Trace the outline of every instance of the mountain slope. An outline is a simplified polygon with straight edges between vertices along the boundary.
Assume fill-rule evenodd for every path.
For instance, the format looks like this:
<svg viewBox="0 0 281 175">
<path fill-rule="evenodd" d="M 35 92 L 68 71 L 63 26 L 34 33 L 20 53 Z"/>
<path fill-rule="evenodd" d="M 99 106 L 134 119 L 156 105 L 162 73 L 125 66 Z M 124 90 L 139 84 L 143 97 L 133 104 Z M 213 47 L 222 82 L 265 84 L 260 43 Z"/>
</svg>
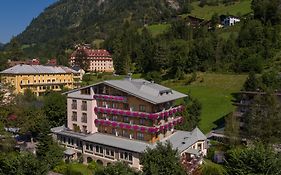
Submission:
<svg viewBox="0 0 281 175">
<path fill-rule="evenodd" d="M 116 30 L 124 21 L 126 19 L 134 22 L 141 26 L 145 23 L 149 23 L 148 24 L 165 20 L 175 14 L 176 10 L 178 10 L 180 6 L 178 0 L 99 0 L 61 0 L 46 8 L 44 12 L 34 19 L 24 32 L 17 36 L 18 41 L 22 44 L 28 44 L 49 42 L 49 41 L 67 37 L 73 40 L 90 40 L 96 38 L 104 38 L 112 31 Z"/>
</svg>

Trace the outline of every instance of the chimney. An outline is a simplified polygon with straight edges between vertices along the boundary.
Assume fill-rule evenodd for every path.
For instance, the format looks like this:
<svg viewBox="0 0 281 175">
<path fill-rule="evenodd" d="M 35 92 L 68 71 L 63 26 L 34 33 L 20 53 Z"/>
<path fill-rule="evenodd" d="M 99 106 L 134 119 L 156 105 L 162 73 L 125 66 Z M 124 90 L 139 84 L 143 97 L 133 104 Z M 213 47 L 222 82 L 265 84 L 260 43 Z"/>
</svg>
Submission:
<svg viewBox="0 0 281 175">
<path fill-rule="evenodd" d="M 131 81 L 132 79 L 132 73 L 128 73 L 128 74 L 125 78 L 125 80 Z"/>
</svg>

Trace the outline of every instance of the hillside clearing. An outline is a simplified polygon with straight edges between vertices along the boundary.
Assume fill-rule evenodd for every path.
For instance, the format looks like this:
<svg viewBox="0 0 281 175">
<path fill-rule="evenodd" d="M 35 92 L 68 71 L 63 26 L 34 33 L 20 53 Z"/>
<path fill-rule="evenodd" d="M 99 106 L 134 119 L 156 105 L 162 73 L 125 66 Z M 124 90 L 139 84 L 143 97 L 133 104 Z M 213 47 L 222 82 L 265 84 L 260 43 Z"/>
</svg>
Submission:
<svg viewBox="0 0 281 175">
<path fill-rule="evenodd" d="M 193 2 L 192 5 L 193 8 L 191 12 L 191 15 L 196 17 L 203 18 L 207 20 L 211 19 L 212 15 L 216 13 L 220 15 L 223 14 L 228 15 L 226 14 L 237 16 L 242 16 L 247 14 L 251 12 L 251 0 L 241 0 L 241 1 L 236 3 L 233 5 L 229 5 L 227 6 L 223 4 L 219 4 L 218 6 L 210 6 L 206 5 L 203 7 L 201 7 L 200 8 L 198 0 L 197 2 Z"/>
<path fill-rule="evenodd" d="M 192 83 L 191 85 L 183 85 L 183 82 L 174 82 L 168 81 L 163 83 L 163 85 L 169 86 L 169 87 L 186 94 L 190 94 L 194 97 L 198 99 L 202 104 L 202 112 L 200 125 L 200 129 L 205 133 L 206 133 L 213 129 L 217 124 L 213 123 L 234 110 L 234 106 L 233 106 L 231 101 L 233 98 L 231 94 L 240 90 L 243 84 L 246 79 L 247 75 L 235 75 L 223 74 L 205 73 L 201 73 L 196 77 L 198 77 L 197 81 Z"/>
<path fill-rule="evenodd" d="M 156 35 L 162 34 L 166 32 L 170 26 L 170 24 L 153 24 L 155 25 L 150 25 L 147 27 L 153 37 L 158 36 Z"/>
</svg>

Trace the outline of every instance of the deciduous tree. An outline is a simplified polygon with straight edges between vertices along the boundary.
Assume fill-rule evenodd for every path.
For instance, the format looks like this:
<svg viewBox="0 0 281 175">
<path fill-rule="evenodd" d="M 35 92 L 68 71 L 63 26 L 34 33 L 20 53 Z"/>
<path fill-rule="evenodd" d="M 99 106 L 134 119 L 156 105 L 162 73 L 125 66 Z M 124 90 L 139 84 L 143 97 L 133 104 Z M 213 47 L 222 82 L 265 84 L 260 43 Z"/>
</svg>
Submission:
<svg viewBox="0 0 281 175">
<path fill-rule="evenodd" d="M 179 175 L 183 175 L 186 173 L 185 172 L 181 165 L 179 156 L 178 151 L 173 149 L 171 144 L 167 142 L 163 144 L 159 142 L 154 149 L 148 148 L 146 150 L 142 156 L 141 157 L 140 161 L 143 166 L 143 174 L 146 175 L 157 175 L 161 174 L 166 175 L 172 175 L 176 174 Z"/>
</svg>

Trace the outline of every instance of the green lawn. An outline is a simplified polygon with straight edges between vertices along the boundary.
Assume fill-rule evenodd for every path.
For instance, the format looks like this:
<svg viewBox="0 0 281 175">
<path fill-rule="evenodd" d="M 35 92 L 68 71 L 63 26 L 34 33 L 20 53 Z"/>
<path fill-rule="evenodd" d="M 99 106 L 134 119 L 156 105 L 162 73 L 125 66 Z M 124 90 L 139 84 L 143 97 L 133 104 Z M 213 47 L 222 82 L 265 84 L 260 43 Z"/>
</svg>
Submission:
<svg viewBox="0 0 281 175">
<path fill-rule="evenodd" d="M 217 126 L 213 122 L 221 118 L 234 110 L 234 107 L 231 102 L 233 98 L 231 94 L 240 90 L 247 76 L 248 75 L 234 75 L 224 74 L 202 73 L 197 76 L 198 77 L 197 81 L 192 83 L 192 84 L 187 86 L 183 85 L 185 83 L 170 83 L 164 82 L 163 84 L 183 93 L 190 94 L 201 102 L 202 106 L 202 112 L 200 125 L 200 129 L 205 133 L 209 132 L 213 128 Z"/>
<path fill-rule="evenodd" d="M 209 6 L 205 5 L 204 7 L 200 7 L 198 1 L 192 3 L 192 6 L 193 8 L 191 12 L 191 15 L 197 17 L 207 19 L 211 19 L 211 18 L 214 13 L 218 13 L 219 15 L 223 14 L 228 15 L 226 14 L 238 16 L 242 16 L 251 12 L 251 0 L 241 0 L 241 1 L 232 5 L 224 6 L 226 5 L 221 4 L 218 6 Z"/>
<path fill-rule="evenodd" d="M 155 25 L 150 25 L 147 27 L 150 32 L 152 35 L 154 37 L 167 31 L 170 26 L 170 24 L 153 24 Z"/>
</svg>

